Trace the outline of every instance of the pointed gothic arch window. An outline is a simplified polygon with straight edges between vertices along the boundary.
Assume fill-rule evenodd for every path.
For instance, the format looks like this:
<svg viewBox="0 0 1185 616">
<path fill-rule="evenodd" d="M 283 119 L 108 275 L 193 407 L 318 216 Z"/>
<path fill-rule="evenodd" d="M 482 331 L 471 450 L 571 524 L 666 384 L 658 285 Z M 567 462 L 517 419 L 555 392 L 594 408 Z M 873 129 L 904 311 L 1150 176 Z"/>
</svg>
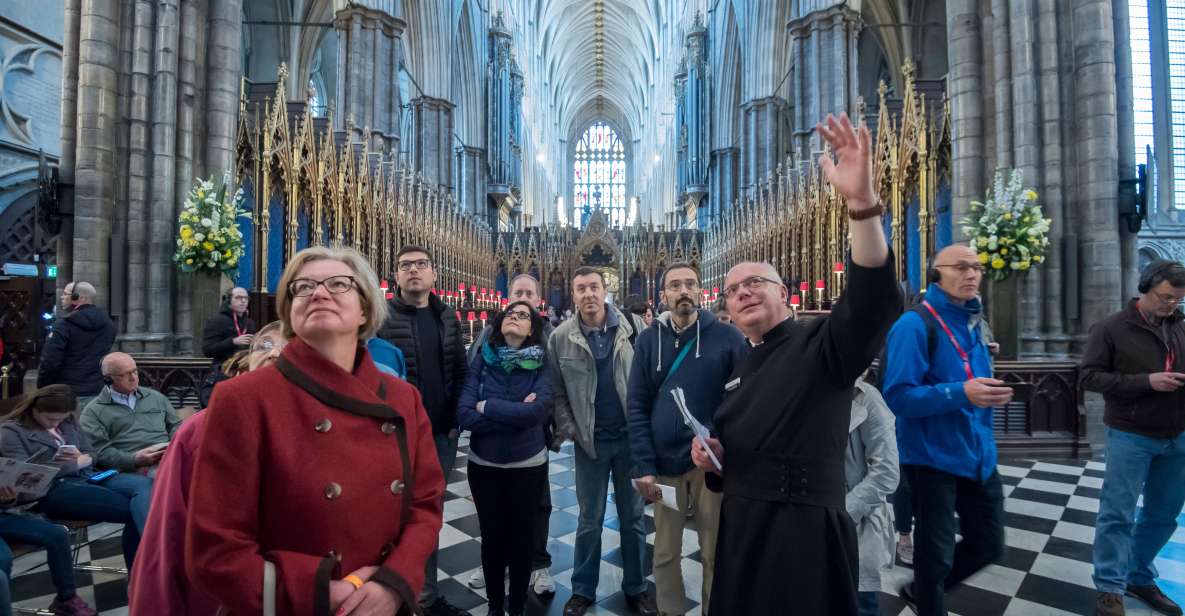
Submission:
<svg viewBox="0 0 1185 616">
<path fill-rule="evenodd" d="M 573 220 L 581 227 L 585 226 L 594 209 L 598 207 L 604 210 L 612 227 L 620 228 L 627 223 L 627 205 L 625 181 L 626 167 L 624 143 L 615 130 L 602 120 L 589 125 L 575 147 L 573 166 Z"/>
</svg>

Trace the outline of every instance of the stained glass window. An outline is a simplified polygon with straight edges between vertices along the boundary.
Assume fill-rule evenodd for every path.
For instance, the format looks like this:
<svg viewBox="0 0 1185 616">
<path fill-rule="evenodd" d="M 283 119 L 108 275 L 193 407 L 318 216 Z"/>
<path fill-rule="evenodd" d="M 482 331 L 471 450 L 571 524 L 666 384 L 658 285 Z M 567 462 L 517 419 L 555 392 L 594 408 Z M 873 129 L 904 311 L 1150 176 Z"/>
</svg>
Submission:
<svg viewBox="0 0 1185 616">
<path fill-rule="evenodd" d="M 605 211 L 611 226 L 619 228 L 626 224 L 627 206 L 625 183 L 625 150 L 623 142 L 612 128 L 603 122 L 596 122 L 589 126 L 577 144 L 573 164 L 573 183 L 574 187 L 572 220 L 581 227 L 585 226 L 594 209 L 599 207 Z"/>
</svg>

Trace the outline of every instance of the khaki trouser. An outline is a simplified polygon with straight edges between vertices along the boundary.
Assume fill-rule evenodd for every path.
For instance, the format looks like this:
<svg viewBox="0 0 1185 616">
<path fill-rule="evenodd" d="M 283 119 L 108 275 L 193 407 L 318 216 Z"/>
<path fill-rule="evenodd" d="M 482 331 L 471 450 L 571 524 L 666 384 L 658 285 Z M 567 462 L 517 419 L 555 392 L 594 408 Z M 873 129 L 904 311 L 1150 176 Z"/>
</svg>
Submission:
<svg viewBox="0 0 1185 616">
<path fill-rule="evenodd" d="M 661 614 L 684 614 L 685 593 L 681 567 L 683 532 L 688 504 L 692 505 L 698 536 L 703 574 L 701 613 L 707 614 L 714 567 L 716 543 L 722 495 L 711 491 L 705 486 L 704 471 L 696 468 L 680 476 L 657 476 L 658 483 L 675 487 L 679 511 L 675 511 L 661 504 L 654 504 L 655 522 L 655 543 L 653 569 L 657 590 L 657 607 Z"/>
</svg>

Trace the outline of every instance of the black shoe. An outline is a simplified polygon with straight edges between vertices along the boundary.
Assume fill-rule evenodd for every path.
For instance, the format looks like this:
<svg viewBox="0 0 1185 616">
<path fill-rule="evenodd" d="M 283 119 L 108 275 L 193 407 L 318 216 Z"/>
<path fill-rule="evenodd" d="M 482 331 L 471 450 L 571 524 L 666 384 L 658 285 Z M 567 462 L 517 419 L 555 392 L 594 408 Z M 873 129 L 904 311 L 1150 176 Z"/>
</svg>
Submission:
<svg viewBox="0 0 1185 616">
<path fill-rule="evenodd" d="M 593 605 L 593 600 L 579 595 L 574 594 L 565 604 L 563 610 L 563 616 L 583 616 L 589 608 Z"/>
<path fill-rule="evenodd" d="M 1140 586 L 1127 586 L 1126 590 L 1126 594 L 1141 600 L 1154 610 L 1168 616 L 1182 616 L 1182 610 L 1179 605 L 1166 596 L 1155 584 Z"/>
<path fill-rule="evenodd" d="M 915 614 L 918 613 L 917 604 L 912 587 L 912 582 L 900 587 L 898 593 L 899 596 Z"/>
<path fill-rule="evenodd" d="M 444 598 L 440 597 L 433 603 L 424 609 L 425 616 L 471 616 L 469 612 L 456 607 L 451 604 Z"/>
<path fill-rule="evenodd" d="M 626 605 L 633 611 L 640 616 L 657 616 L 658 612 L 654 599 L 645 592 L 634 595 L 625 595 Z"/>
<path fill-rule="evenodd" d="M 500 608 L 490 608 L 487 612 L 487 616 L 505 616 L 505 611 Z"/>
</svg>

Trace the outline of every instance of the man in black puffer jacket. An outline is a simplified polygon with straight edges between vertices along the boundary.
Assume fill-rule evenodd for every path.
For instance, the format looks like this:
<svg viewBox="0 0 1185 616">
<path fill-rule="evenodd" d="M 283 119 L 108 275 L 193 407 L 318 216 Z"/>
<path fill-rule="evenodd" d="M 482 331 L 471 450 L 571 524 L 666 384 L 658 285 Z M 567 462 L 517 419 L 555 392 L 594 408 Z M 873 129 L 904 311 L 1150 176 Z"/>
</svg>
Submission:
<svg viewBox="0 0 1185 616">
<path fill-rule="evenodd" d="M 439 459 L 447 483 L 456 458 L 457 448 L 456 408 L 459 395 L 464 385 L 467 368 L 465 353 L 459 325 L 453 310 L 432 293 L 437 277 L 431 255 L 425 248 L 405 245 L 396 255 L 398 289 L 389 303 L 389 315 L 378 333 L 379 337 L 397 346 L 403 353 L 407 368 L 407 380 L 419 390 L 432 426 Z M 451 605 L 437 591 L 437 552 L 433 552 L 426 564 L 426 578 L 420 601 L 428 616 L 454 616 L 468 614 Z"/>
<path fill-rule="evenodd" d="M 38 371 L 37 387 L 53 384 L 65 384 L 70 386 L 78 400 L 79 408 L 102 390 L 104 383 L 100 368 L 101 359 L 110 352 L 116 336 L 115 325 L 105 311 L 93 304 L 97 292 L 91 284 L 84 282 L 75 282 L 70 298 L 69 313 L 55 321 L 51 332 L 46 340 Z"/>
</svg>

